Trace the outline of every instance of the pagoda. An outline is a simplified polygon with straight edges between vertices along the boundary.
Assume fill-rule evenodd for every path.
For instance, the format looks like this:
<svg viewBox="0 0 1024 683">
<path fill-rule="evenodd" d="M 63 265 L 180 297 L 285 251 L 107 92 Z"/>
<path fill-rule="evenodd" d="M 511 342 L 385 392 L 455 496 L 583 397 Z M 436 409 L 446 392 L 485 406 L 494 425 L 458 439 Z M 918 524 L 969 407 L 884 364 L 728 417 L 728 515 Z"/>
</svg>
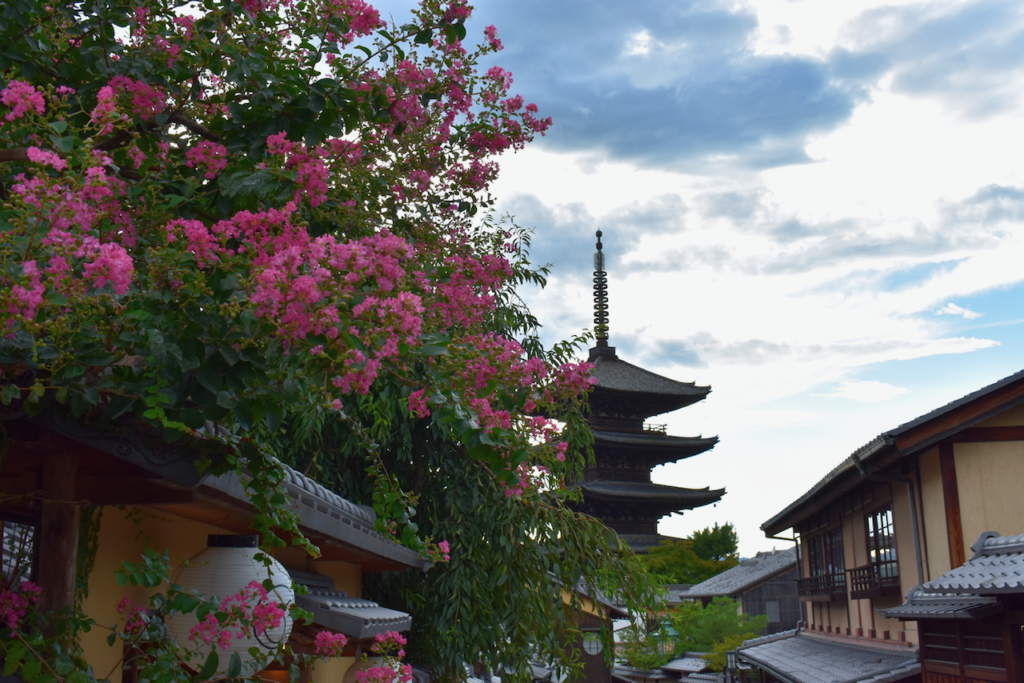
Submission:
<svg viewBox="0 0 1024 683">
<path fill-rule="evenodd" d="M 654 466 L 678 461 L 708 451 L 716 445 L 718 438 L 669 436 L 664 426 L 645 425 L 645 419 L 680 409 L 704 399 L 710 392 L 710 387 L 676 381 L 656 374 L 621 360 L 608 342 L 608 312 L 607 283 L 601 239 L 602 232 L 597 230 L 597 250 L 594 257 L 594 285 L 596 346 L 590 349 L 589 362 L 593 364 L 597 382 L 589 397 L 591 413 L 589 421 L 594 434 L 595 463 L 584 469 L 583 480 L 578 484 L 584 497 L 576 509 L 599 519 L 619 534 L 620 538 L 637 552 L 643 552 L 669 538 L 657 533 L 658 520 L 665 516 L 717 502 L 725 493 L 724 489 L 690 489 L 651 483 L 651 471 Z"/>
</svg>

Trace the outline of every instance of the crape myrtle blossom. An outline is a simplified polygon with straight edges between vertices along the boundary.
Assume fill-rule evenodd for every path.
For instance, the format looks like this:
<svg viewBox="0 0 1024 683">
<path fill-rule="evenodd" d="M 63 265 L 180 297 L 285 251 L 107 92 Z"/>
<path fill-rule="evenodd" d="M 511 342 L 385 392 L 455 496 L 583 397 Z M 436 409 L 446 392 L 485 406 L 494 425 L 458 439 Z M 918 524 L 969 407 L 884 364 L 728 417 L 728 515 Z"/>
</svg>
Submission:
<svg viewBox="0 0 1024 683">
<path fill-rule="evenodd" d="M 274 455 L 281 422 L 316 405 L 364 436 L 367 428 L 349 417 L 345 408 L 386 385 L 411 418 L 461 424 L 466 453 L 521 496 L 537 493 L 535 467 L 545 467 L 554 482 L 568 465 L 561 424 L 549 418 L 588 390 L 585 364 L 553 367 L 504 336 L 496 319 L 525 268 L 503 232 L 485 219 L 499 155 L 520 148 L 551 124 L 511 91 L 513 76 L 498 66 L 478 74 L 478 59 L 501 48 L 495 27 L 485 28 L 479 48 L 463 43 L 470 7 L 462 0 L 424 0 L 410 23 L 375 35 L 378 61 L 346 46 L 384 27 L 378 11 L 362 0 L 239 3 L 265 29 L 255 39 L 230 15 L 194 7 L 188 15 L 146 0 L 125 17 L 131 39 L 111 42 L 102 78 L 89 73 L 60 85 L 12 79 L 0 91 L 0 146 L 25 149 L 24 162 L 0 165 L 11 208 L 0 243 L 0 308 L 7 314 L 0 335 L 9 342 L 29 338 L 46 353 L 32 360 L 35 384 L 4 388 L 4 404 L 23 399 L 70 407 L 77 417 L 129 414 L 160 428 L 203 439 L 223 438 L 199 429 L 210 419 L 261 454 Z M 229 38 L 241 40 L 275 67 L 275 81 L 258 83 L 217 46 Z M 450 555 L 432 542 L 399 533 L 395 536 L 442 561 Z M 195 637 L 223 643 L 225 628 L 206 621 Z M 401 515 L 403 503 L 377 510 L 380 529 Z M 54 45 L 69 45 L 62 18 L 49 27 Z M 270 511 L 274 527 L 287 528 L 286 512 Z M 120 362 L 127 357 L 145 359 L 142 371 Z M 311 83 L 310 68 L 324 62 L 330 66 Z M 381 470 L 379 486 L 395 486 Z"/>
</svg>

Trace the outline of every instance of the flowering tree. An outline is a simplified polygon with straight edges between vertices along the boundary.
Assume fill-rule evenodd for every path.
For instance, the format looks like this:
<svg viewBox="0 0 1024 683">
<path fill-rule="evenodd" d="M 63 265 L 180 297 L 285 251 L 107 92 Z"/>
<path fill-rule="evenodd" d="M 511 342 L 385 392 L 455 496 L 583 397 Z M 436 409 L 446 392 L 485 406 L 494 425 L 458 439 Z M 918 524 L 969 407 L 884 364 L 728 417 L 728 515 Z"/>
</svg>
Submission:
<svg viewBox="0 0 1024 683">
<path fill-rule="evenodd" d="M 482 524 L 511 524 L 516 534 L 491 553 L 523 571 L 510 579 L 523 614 L 457 613 L 430 626 L 436 635 L 453 628 L 477 634 L 436 644 L 436 665 L 452 671 L 465 659 L 483 658 L 522 669 L 531 646 L 524 631 L 555 618 L 543 651 L 562 657 L 571 626 L 547 572 L 571 586 L 582 577 L 638 597 L 644 592 L 613 534 L 596 523 L 583 523 L 560 505 L 566 481 L 578 476 L 589 437 L 579 410 L 590 380 L 587 365 L 570 362 L 572 344 L 545 351 L 533 340 L 513 341 L 537 323 L 513 296 L 517 284 L 543 281 L 544 271 L 529 266 L 523 233 L 486 215 L 499 154 L 520 148 L 551 123 L 511 90 L 512 75 L 497 66 L 478 73 L 479 58 L 502 48 L 495 27 L 484 28 L 480 47 L 464 46 L 470 9 L 464 0 L 424 0 L 405 25 L 387 25 L 364 0 L 86 0 L 68 3 L 14 0 L 2 9 L 0 63 L 0 308 L 5 312 L 0 340 L 0 399 L 7 410 L 65 412 L 103 427 L 126 421 L 175 441 L 213 442 L 208 465 L 219 470 L 248 467 L 259 532 L 296 529 L 277 493 L 282 461 L 302 461 L 344 492 L 377 508 L 379 529 L 437 559 L 453 559 L 438 575 L 435 598 L 480 597 L 486 589 L 479 566 L 468 581 L 459 568 L 478 539 L 454 540 L 445 505 L 449 485 L 467 486 Z"/>
</svg>

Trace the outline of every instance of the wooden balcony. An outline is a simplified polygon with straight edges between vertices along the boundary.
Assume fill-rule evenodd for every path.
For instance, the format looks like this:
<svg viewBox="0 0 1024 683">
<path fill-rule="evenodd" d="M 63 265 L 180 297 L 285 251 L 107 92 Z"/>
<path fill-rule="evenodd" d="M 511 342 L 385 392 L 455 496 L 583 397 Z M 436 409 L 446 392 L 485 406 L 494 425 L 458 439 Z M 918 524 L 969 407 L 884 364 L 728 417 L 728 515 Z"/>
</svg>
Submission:
<svg viewBox="0 0 1024 683">
<path fill-rule="evenodd" d="M 864 599 L 888 596 L 899 596 L 901 592 L 897 560 L 892 560 L 868 565 L 846 571 L 850 574 L 850 599 Z"/>
<path fill-rule="evenodd" d="M 824 574 L 798 580 L 798 596 L 801 601 L 833 601 L 837 599 L 844 599 L 846 595 L 846 577 L 844 573 L 837 573 L 833 574 Z"/>
</svg>

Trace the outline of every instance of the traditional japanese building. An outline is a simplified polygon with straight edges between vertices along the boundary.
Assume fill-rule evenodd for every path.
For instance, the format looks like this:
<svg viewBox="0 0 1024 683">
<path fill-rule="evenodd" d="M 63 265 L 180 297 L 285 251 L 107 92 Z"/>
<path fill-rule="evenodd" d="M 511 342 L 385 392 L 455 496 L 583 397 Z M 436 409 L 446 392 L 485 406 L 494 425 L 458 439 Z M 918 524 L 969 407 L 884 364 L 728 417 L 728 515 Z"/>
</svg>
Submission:
<svg viewBox="0 0 1024 683">
<path fill-rule="evenodd" d="M 725 493 L 724 489 L 689 489 L 651 483 L 651 470 L 657 465 L 674 462 L 700 454 L 714 447 L 718 438 L 669 436 L 664 425 L 644 424 L 648 418 L 678 410 L 704 399 L 710 392 L 710 387 L 675 381 L 640 368 L 620 359 L 609 342 L 607 284 L 600 230 L 598 231 L 594 267 L 594 285 L 596 346 L 589 351 L 597 383 L 590 396 L 590 422 L 595 438 L 595 463 L 585 469 L 582 483 L 583 501 L 578 509 L 603 521 L 636 551 L 643 552 L 669 537 L 658 535 L 657 521 L 664 516 L 717 502 Z"/>
</svg>

